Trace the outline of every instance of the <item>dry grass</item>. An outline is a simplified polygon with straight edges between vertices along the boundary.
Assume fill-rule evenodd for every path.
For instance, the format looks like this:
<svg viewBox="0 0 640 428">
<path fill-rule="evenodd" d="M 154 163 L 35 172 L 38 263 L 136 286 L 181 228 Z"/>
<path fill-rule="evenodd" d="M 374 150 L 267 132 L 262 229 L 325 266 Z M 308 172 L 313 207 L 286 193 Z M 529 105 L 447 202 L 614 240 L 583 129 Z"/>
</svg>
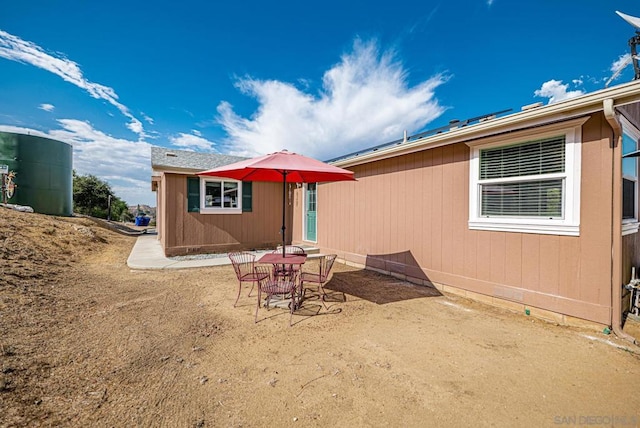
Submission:
<svg viewBox="0 0 640 428">
<path fill-rule="evenodd" d="M 130 271 L 125 262 L 134 241 L 78 219 L 65 219 L 0 210 L 0 426 L 280 426 L 296 424 L 303 426 L 551 426 L 567 417 L 594 416 L 639 417 L 640 396 L 633 394 L 633 382 L 640 378 L 638 349 L 598 332 L 561 327 L 398 281 L 388 277 L 336 264 L 329 287 L 331 299 L 328 311 L 311 298 L 289 328 L 287 311 L 260 309 L 260 323 L 254 324 L 255 297 L 241 296 L 239 308 L 232 308 L 237 284 L 230 266 L 182 271 Z"/>
</svg>

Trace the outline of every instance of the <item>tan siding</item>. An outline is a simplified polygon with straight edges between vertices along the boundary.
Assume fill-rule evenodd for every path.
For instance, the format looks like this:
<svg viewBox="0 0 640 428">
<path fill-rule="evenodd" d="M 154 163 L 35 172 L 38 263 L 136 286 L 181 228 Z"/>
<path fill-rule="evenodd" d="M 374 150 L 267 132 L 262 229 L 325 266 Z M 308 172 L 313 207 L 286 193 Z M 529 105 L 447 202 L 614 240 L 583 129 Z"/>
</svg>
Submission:
<svg viewBox="0 0 640 428">
<path fill-rule="evenodd" d="M 170 248 L 176 246 L 178 242 L 182 242 L 184 225 L 183 218 L 184 203 L 182 198 L 185 198 L 186 188 L 186 183 L 183 176 L 179 178 L 175 176 L 166 174 L 167 192 L 167 209 L 168 231 L 166 244 L 166 248 Z M 179 184 L 185 184 L 180 187 Z"/>
<path fill-rule="evenodd" d="M 382 173 L 378 178 L 378 182 L 382 185 L 383 193 L 380 199 L 382 202 L 378 209 L 382 210 L 382 216 L 378 219 L 381 223 L 381 233 L 376 245 L 376 254 L 382 254 L 388 252 L 391 246 L 390 234 L 390 227 L 392 211 L 391 199 L 392 179 L 390 160 L 382 161 Z"/>
<path fill-rule="evenodd" d="M 582 165 L 581 211 L 580 244 L 580 300 L 587 301 L 609 306 L 611 299 L 611 228 L 611 203 L 602 201 L 612 201 L 612 152 L 609 146 L 611 135 L 611 130 L 605 126 L 603 115 L 595 115 L 583 126 Z"/>
<path fill-rule="evenodd" d="M 485 234 L 475 230 L 467 230 L 464 234 L 464 248 L 463 252 L 464 262 L 463 276 L 470 278 L 478 278 L 477 267 L 477 254 L 478 240 Z"/>
<path fill-rule="evenodd" d="M 212 252 L 261 247 L 272 248 L 282 241 L 280 236 L 282 205 L 282 183 L 253 182 L 253 212 L 238 214 L 205 214 L 186 212 L 186 175 L 166 174 L 162 184 L 166 201 L 164 212 L 166 224 L 165 233 L 166 239 L 163 243 L 166 254 L 173 255 L 194 252 Z M 287 235 L 291 237 L 291 214 L 288 213 Z M 291 208 L 287 203 L 287 209 Z"/>
<path fill-rule="evenodd" d="M 467 221 L 468 215 L 468 199 L 466 191 L 469 179 L 465 161 L 467 157 L 467 150 L 465 146 L 457 145 L 454 148 L 453 160 L 451 164 L 453 181 L 451 194 L 452 200 L 452 226 L 451 239 L 453 251 L 459 251 L 452 256 L 452 264 L 451 271 L 459 274 L 463 272 L 465 267 L 465 252 L 460 250 L 465 248 L 465 233 L 466 229 L 464 226 Z"/>
<path fill-rule="evenodd" d="M 441 220 L 441 270 L 447 272 L 453 272 L 453 261 L 456 257 L 453 240 L 454 220 L 453 201 L 455 197 L 456 189 L 454 189 L 454 179 L 455 169 L 453 166 L 453 146 L 447 146 L 442 149 L 442 169 L 441 200 L 442 200 L 441 211 L 442 215 Z"/>
<path fill-rule="evenodd" d="M 402 189 L 398 194 L 399 198 L 398 203 L 399 212 L 398 216 L 397 242 L 396 246 L 398 254 L 397 262 L 407 265 L 412 263 L 408 254 L 411 243 L 408 241 L 410 228 L 409 222 L 410 212 L 412 211 L 411 200 L 411 195 L 409 192 L 409 188 L 412 177 L 412 172 L 410 165 L 413 161 L 413 156 L 408 156 L 409 165 L 398 165 L 400 180 L 400 188 Z"/>
<path fill-rule="evenodd" d="M 476 248 L 477 248 L 476 258 L 477 262 L 476 272 L 477 272 L 476 278 L 485 281 L 491 281 L 491 234 L 494 232 L 480 231 L 478 236 Z"/>
<path fill-rule="evenodd" d="M 431 228 L 431 263 L 430 268 L 440 272 L 442 265 L 442 226 L 443 212 L 442 208 L 443 200 L 443 185 L 442 148 L 433 149 L 431 183 L 424 183 L 428 186 L 430 185 L 432 193 L 431 198 L 432 208 L 430 216 L 431 220 L 429 227 Z"/>
<path fill-rule="evenodd" d="M 167 212 L 166 191 L 167 185 L 166 178 L 163 174 L 157 191 L 159 204 L 158 208 L 161 212 L 159 215 L 160 225 L 159 223 L 160 231 L 160 241 L 163 249 L 165 248 L 166 238 L 168 232 L 167 225 L 168 225 L 167 218 Z"/>
<path fill-rule="evenodd" d="M 404 184 L 400 180 L 400 174 L 397 172 L 398 168 L 398 158 L 393 158 L 388 160 L 389 166 L 389 185 L 389 192 L 390 204 L 388 216 L 385 216 L 385 223 L 388 227 L 387 228 L 389 247 L 385 249 L 384 254 L 392 254 L 389 258 L 392 261 L 397 261 L 397 257 L 393 255 L 398 251 L 399 234 L 398 232 L 400 220 L 400 214 L 404 208 L 400 206 L 400 195 L 405 191 L 402 188 Z"/>
<path fill-rule="evenodd" d="M 348 234 L 345 241 L 345 246 L 349 252 L 355 252 L 355 244 L 358 240 L 358 225 L 356 221 L 356 214 L 354 210 L 351 209 L 344 211 L 348 219 L 349 225 L 348 229 Z M 356 197 L 356 190 L 355 186 L 333 186 L 335 187 L 344 189 L 347 194 L 347 204 L 350 206 L 354 206 Z"/>
<path fill-rule="evenodd" d="M 559 289 L 558 293 L 573 299 L 580 299 L 580 270 L 581 266 L 580 257 L 580 240 L 569 237 L 560 237 L 559 263 L 562 268 L 559 273 Z"/>
<path fill-rule="evenodd" d="M 611 255 L 611 209 L 604 201 L 611 200 L 611 152 L 609 148 L 610 131 L 601 114 L 597 114 L 583 125 L 582 140 L 581 222 L 579 237 L 468 230 L 469 148 L 462 143 L 353 167 L 358 181 L 319 185 L 318 246 L 324 251 L 335 252 L 354 262 L 380 263 L 408 272 L 417 272 L 409 265 L 417 264 L 423 275 L 433 281 L 479 293 L 497 296 L 607 324 L 610 301 Z M 627 254 L 636 254 L 636 243 L 627 237 L 624 242 Z M 631 256 L 627 256 L 627 266 L 632 265 Z M 371 261 L 372 256 L 378 257 L 379 262 Z"/>
<path fill-rule="evenodd" d="M 431 268 L 433 264 L 432 247 L 432 228 L 431 224 L 433 216 L 432 212 L 434 209 L 434 200 L 432 187 L 433 177 L 433 151 L 426 151 L 422 153 L 423 155 L 423 170 L 421 186 L 422 191 L 421 202 L 423 207 L 422 211 L 423 215 L 420 227 L 421 235 L 423 239 L 421 243 L 422 255 L 418 260 L 421 261 L 424 268 Z"/>
<path fill-rule="evenodd" d="M 539 290 L 543 293 L 554 295 L 558 294 L 559 268 L 559 237 L 552 235 L 540 236 L 540 277 Z"/>
<path fill-rule="evenodd" d="M 505 234 L 505 267 L 504 271 L 505 275 L 504 279 L 504 283 L 511 286 L 520 288 L 522 285 L 523 264 L 522 241 L 522 234 L 518 233 Z"/>
<path fill-rule="evenodd" d="M 303 188 L 302 187 L 295 189 L 294 196 L 293 225 L 292 224 L 293 240 L 295 242 L 302 242 L 303 238 L 303 219 L 304 201 L 304 197 Z"/>
<path fill-rule="evenodd" d="M 373 166 L 369 164 L 357 168 L 356 171 L 361 171 L 361 173 L 356 175 L 356 180 L 364 180 L 365 191 L 360 191 L 361 187 L 353 183 L 348 183 L 353 185 L 358 196 L 358 205 L 352 208 L 357 217 L 355 217 L 361 231 L 358 237 L 355 253 L 364 255 L 372 253 L 372 246 L 371 239 L 366 239 L 374 234 L 374 225 L 370 215 L 374 207 L 372 199 L 367 196 L 371 193 L 368 189 L 371 185 L 371 180 L 368 176 Z M 345 207 L 346 210 L 351 207 Z"/>
<path fill-rule="evenodd" d="M 522 277 L 522 287 L 528 289 L 535 291 L 540 291 L 540 235 L 526 234 L 522 234 Z"/>
<path fill-rule="evenodd" d="M 490 232 L 490 281 L 497 283 L 506 283 L 505 278 L 506 274 L 505 269 L 514 269 L 514 266 L 508 266 L 506 263 L 506 237 L 508 234 L 497 232 Z"/>
<path fill-rule="evenodd" d="M 380 254 L 383 247 L 384 235 L 383 218 L 385 215 L 384 200 L 385 196 L 388 192 L 388 186 L 384 186 L 384 174 L 381 163 L 375 163 L 376 168 L 372 173 L 368 196 L 371 198 L 372 207 L 370 213 L 366 213 L 363 220 L 367 220 L 366 215 L 373 214 L 371 236 L 373 238 L 370 253 L 376 254 Z"/>
<path fill-rule="evenodd" d="M 409 172 L 407 182 L 407 196 L 406 201 L 408 212 L 405 228 L 407 248 L 415 259 L 420 251 L 421 243 L 420 234 L 415 232 L 421 221 L 422 214 L 421 209 L 421 196 L 420 192 L 421 174 L 421 168 L 422 158 L 419 153 L 415 153 L 410 157 Z"/>
</svg>

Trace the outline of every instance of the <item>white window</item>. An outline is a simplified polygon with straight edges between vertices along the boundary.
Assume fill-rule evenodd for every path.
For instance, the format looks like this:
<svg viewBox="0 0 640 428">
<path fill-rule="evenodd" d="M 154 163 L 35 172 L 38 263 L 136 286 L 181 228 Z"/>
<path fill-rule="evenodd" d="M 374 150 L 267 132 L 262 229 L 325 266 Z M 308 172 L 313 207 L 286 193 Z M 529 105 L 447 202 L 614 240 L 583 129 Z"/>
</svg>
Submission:
<svg viewBox="0 0 640 428">
<path fill-rule="evenodd" d="M 638 232 L 639 227 L 638 218 L 638 158 L 634 157 L 622 158 L 622 195 L 623 205 L 622 214 L 623 218 L 622 231 L 623 235 L 631 234 Z M 633 152 L 638 151 L 638 140 L 640 137 L 640 131 L 622 116 L 619 116 L 623 131 L 622 142 L 622 151 L 623 155 Z"/>
<path fill-rule="evenodd" d="M 242 210 L 242 188 L 241 190 L 242 182 L 228 179 L 214 179 L 204 178 L 199 181 L 201 186 L 200 193 L 201 200 L 200 203 L 200 213 L 207 213 L 241 214 Z"/>
<path fill-rule="evenodd" d="M 471 229 L 566 235 L 579 235 L 581 126 L 587 119 L 583 118 L 559 124 L 517 132 L 505 137 L 493 137 L 470 143 L 472 149 L 470 163 L 470 202 L 469 225 Z"/>
</svg>

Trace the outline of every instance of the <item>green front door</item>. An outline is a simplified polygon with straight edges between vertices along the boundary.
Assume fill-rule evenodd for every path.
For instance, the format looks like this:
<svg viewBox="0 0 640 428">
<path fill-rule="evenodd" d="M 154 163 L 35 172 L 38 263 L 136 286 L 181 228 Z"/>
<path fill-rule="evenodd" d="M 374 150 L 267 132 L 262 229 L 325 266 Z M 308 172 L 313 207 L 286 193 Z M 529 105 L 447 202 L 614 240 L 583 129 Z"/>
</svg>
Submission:
<svg viewBox="0 0 640 428">
<path fill-rule="evenodd" d="M 316 235 L 317 227 L 316 219 L 317 197 L 316 189 L 317 183 L 307 183 L 305 191 L 305 215 L 306 219 L 305 230 L 305 240 L 315 242 L 317 234 Z"/>
</svg>

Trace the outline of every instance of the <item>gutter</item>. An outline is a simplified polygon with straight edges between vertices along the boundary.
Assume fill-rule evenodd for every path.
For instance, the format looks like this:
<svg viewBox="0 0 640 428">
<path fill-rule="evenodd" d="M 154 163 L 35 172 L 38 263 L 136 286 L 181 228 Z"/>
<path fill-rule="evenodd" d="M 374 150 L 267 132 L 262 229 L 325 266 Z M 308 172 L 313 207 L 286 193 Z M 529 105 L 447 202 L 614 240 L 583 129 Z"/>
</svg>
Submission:
<svg viewBox="0 0 640 428">
<path fill-rule="evenodd" d="M 613 132 L 613 137 L 611 142 L 612 156 L 612 201 L 611 214 L 611 292 L 612 299 L 611 306 L 611 327 L 616 336 L 635 344 L 635 338 L 622 331 L 622 308 L 621 304 L 622 294 L 622 193 L 622 127 L 616 116 L 613 98 L 608 98 L 603 100 L 603 110 L 605 118 L 612 128 Z"/>
</svg>

